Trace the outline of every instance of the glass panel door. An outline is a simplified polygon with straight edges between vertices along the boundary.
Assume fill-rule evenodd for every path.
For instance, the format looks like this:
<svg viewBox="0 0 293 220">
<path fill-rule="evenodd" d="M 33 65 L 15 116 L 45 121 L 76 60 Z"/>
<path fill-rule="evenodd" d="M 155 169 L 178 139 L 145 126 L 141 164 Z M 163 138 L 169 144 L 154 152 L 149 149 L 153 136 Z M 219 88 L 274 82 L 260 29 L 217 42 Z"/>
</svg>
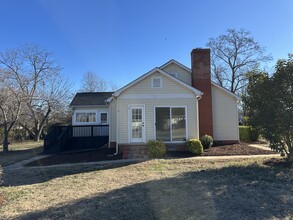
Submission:
<svg viewBox="0 0 293 220">
<path fill-rule="evenodd" d="M 156 131 L 156 139 L 161 141 L 168 142 L 185 141 L 186 139 L 186 117 L 185 108 L 183 107 L 156 107 L 155 110 L 155 115 L 156 119 L 155 123 Z"/>
<path fill-rule="evenodd" d="M 186 123 L 185 112 L 185 108 L 171 108 L 172 124 L 172 141 L 185 141 L 186 139 Z"/>
<path fill-rule="evenodd" d="M 143 107 L 131 107 L 130 112 L 131 114 L 130 118 L 131 118 L 130 124 L 131 128 L 130 127 L 131 137 L 131 142 L 144 142 L 144 124 Z"/>
<path fill-rule="evenodd" d="M 170 141 L 170 108 L 168 107 L 157 107 L 156 110 L 156 138 L 157 140 L 166 141 Z"/>
</svg>

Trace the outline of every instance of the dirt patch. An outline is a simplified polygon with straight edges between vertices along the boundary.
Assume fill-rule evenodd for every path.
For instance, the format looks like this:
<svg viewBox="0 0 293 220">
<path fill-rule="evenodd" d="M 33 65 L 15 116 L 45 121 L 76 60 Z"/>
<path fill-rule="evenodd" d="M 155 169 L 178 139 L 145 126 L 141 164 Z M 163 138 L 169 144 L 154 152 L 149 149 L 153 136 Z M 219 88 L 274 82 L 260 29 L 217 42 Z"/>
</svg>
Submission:
<svg viewBox="0 0 293 220">
<path fill-rule="evenodd" d="M 109 155 L 113 155 L 115 153 L 115 149 L 109 149 L 105 149 L 91 150 L 83 152 L 75 152 L 69 153 L 71 152 L 64 153 L 60 153 L 55 155 L 31 162 L 31 163 L 24 165 L 27 166 L 45 166 L 61 164 L 72 163 L 94 162 L 101 161 L 113 160 L 122 159 L 122 155 L 109 156 Z"/>
<path fill-rule="evenodd" d="M 234 144 L 230 145 L 218 146 L 212 147 L 204 151 L 205 152 L 201 155 L 204 156 L 222 156 L 241 155 L 253 155 L 272 154 L 277 154 L 276 152 L 269 150 L 265 150 L 249 146 L 249 145 L 245 143 L 240 143 L 242 144 Z"/>
</svg>

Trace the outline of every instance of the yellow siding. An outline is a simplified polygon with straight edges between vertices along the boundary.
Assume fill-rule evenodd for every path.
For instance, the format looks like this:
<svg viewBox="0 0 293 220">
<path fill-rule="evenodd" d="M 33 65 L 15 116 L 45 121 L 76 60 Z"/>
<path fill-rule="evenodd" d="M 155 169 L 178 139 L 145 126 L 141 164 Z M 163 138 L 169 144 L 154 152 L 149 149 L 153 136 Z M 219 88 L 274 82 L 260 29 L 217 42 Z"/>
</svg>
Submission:
<svg viewBox="0 0 293 220">
<path fill-rule="evenodd" d="M 229 95 L 220 89 L 213 85 L 212 86 L 212 94 L 213 116 L 213 127 L 214 139 L 217 140 L 239 140 L 238 115 L 237 104 L 237 102 L 236 98 Z"/>
<path fill-rule="evenodd" d="M 141 94 L 149 95 L 164 94 L 172 94 L 193 93 L 188 89 L 186 88 L 172 80 L 168 78 L 164 75 L 159 73 L 160 72 L 155 72 L 149 76 L 139 82 L 123 92 L 119 98 L 121 99 L 124 98 L 123 96 L 134 94 L 134 95 Z M 163 87 L 161 88 L 152 88 L 151 85 L 152 77 L 162 77 L 163 83 Z"/>
<path fill-rule="evenodd" d="M 128 128 L 129 124 L 128 120 L 128 109 L 129 105 L 145 105 L 145 121 L 146 141 L 151 140 L 155 138 L 154 115 L 154 110 L 155 106 L 178 106 L 187 107 L 187 120 L 188 138 L 198 138 L 197 101 L 193 92 L 187 89 L 181 85 L 166 77 L 161 75 L 163 79 L 163 88 L 151 88 L 151 78 L 157 74 L 155 72 L 153 75 L 149 76 L 135 85 L 123 92 L 118 98 L 118 107 L 119 117 L 117 122 L 119 126 L 117 138 L 119 143 L 129 143 L 129 139 Z M 173 97 L 175 94 L 179 94 L 180 98 Z"/>
<path fill-rule="evenodd" d="M 173 63 L 169 65 L 162 69 L 164 70 L 164 71 L 172 74 L 173 73 L 177 73 L 177 78 L 189 85 L 191 85 L 191 73 L 187 71 L 179 66 Z"/>
</svg>

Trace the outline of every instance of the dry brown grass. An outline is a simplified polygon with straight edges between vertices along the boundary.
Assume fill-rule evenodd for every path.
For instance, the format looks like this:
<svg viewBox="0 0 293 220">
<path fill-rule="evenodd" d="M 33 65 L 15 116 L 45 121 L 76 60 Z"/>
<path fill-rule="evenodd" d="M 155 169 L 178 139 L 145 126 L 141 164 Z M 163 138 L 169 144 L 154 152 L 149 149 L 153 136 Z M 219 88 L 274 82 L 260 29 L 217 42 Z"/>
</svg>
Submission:
<svg viewBox="0 0 293 220">
<path fill-rule="evenodd" d="M 1 219 L 287 219 L 293 218 L 293 170 L 266 166 L 262 164 L 264 159 L 258 158 L 252 159 L 217 160 L 181 159 L 151 160 L 135 164 L 76 166 L 52 168 L 29 168 L 4 172 L 4 186 L 1 187 L 0 192 L 5 196 L 6 202 L 0 209 Z"/>
<path fill-rule="evenodd" d="M 0 164 L 1 166 L 5 166 L 18 162 L 22 160 L 27 159 L 43 152 L 43 141 L 36 142 L 30 141 L 26 141 L 28 142 L 24 142 L 14 143 L 10 145 L 9 146 L 9 152 L 4 154 L 3 152 L 3 148 L 4 147 L 0 146 Z"/>
</svg>

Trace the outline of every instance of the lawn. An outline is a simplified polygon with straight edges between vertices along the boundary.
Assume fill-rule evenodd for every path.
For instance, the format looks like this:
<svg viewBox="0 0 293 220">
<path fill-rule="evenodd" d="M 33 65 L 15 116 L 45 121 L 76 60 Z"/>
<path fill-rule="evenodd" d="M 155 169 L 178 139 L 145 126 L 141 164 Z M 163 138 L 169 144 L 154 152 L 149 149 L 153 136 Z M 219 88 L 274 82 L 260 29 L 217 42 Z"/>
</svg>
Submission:
<svg viewBox="0 0 293 220">
<path fill-rule="evenodd" d="M 293 170 L 288 168 L 267 166 L 262 162 L 267 159 L 260 158 L 224 160 L 217 159 L 209 160 L 189 158 L 187 159 L 172 159 L 150 160 L 138 163 L 113 165 L 80 165 L 50 168 L 49 167 L 27 168 L 20 170 L 4 170 L 4 185 L 0 188 L 0 192 L 4 197 L 0 211 L 1 219 L 293 219 Z"/>
<path fill-rule="evenodd" d="M 6 166 L 10 164 L 24 160 L 32 157 L 43 152 L 43 141 L 36 142 L 32 141 L 26 141 L 28 142 L 24 142 L 14 143 L 9 145 L 9 152 L 4 154 L 2 144 L 0 147 L 0 166 Z"/>
</svg>

